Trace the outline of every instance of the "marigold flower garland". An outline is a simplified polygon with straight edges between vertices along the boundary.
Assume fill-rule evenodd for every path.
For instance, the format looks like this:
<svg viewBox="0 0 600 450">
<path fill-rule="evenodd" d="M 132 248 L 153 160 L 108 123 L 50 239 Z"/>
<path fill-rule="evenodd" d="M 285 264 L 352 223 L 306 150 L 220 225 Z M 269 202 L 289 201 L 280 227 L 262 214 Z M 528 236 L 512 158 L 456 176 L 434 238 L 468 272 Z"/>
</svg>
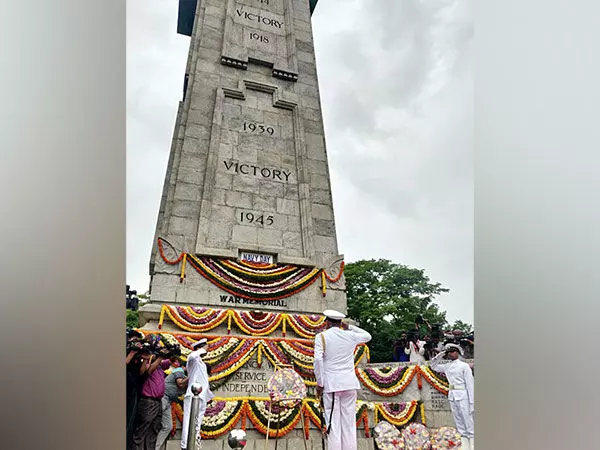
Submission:
<svg viewBox="0 0 600 450">
<path fill-rule="evenodd" d="M 432 370 L 429 366 L 420 366 L 420 372 L 423 376 L 426 381 L 434 388 L 441 393 L 447 396 L 449 388 L 449 384 L 445 376 Z"/>
<path fill-rule="evenodd" d="M 183 253 L 175 260 L 169 260 L 165 255 L 163 245 L 164 240 L 159 238 L 158 245 L 160 254 L 165 263 L 172 265 L 184 260 L 202 276 L 212 283 L 224 290 L 234 295 L 251 300 L 276 300 L 288 297 L 310 286 L 319 276 L 321 269 L 314 267 L 306 267 L 283 264 L 269 265 L 254 265 L 230 259 L 205 256 L 197 256 L 190 253 Z M 181 282 L 186 274 L 182 267 Z"/>
<path fill-rule="evenodd" d="M 410 384 L 415 376 L 419 371 L 419 366 L 405 366 L 407 367 L 367 368 L 357 368 L 356 373 L 359 380 L 366 388 L 380 396 L 391 397 L 396 396 L 403 392 Z"/>
<path fill-rule="evenodd" d="M 375 403 L 375 422 L 378 423 L 382 418 L 387 421 L 396 426 L 403 426 L 411 420 L 417 411 L 420 401 L 412 400 L 414 401 L 398 403 L 390 402 Z"/>
<path fill-rule="evenodd" d="M 261 338 L 226 336 L 212 336 L 174 333 L 161 331 L 157 332 L 139 329 L 144 335 L 151 334 L 159 335 L 166 340 L 179 343 L 182 347 L 182 354 L 185 359 L 191 350 L 193 344 L 203 337 L 208 338 L 207 349 L 207 354 L 204 359 L 212 367 L 210 381 L 215 386 L 222 385 L 233 374 L 248 363 L 259 350 L 273 365 L 292 365 L 309 387 L 316 384 L 313 371 L 313 349 L 314 341 L 308 340 L 277 338 Z M 355 353 L 355 363 L 357 366 L 364 357 L 369 358 L 368 348 L 363 345 L 358 347 Z"/>
<path fill-rule="evenodd" d="M 241 311 L 230 309 L 217 309 L 185 306 L 162 305 L 158 328 L 161 330 L 166 316 L 179 328 L 189 332 L 206 332 L 217 328 L 227 320 L 229 332 L 233 323 L 245 334 L 253 336 L 266 336 L 271 334 L 281 327 L 284 337 L 288 326 L 298 335 L 304 338 L 312 338 L 324 329 L 325 317 L 318 315 L 307 315 L 267 312 Z"/>
<path fill-rule="evenodd" d="M 344 262 L 342 261 L 338 275 L 334 278 L 328 275 L 325 270 L 314 267 L 305 267 L 286 264 L 257 264 L 230 259 L 205 256 L 197 256 L 190 253 L 181 253 L 176 260 L 171 260 L 166 257 L 164 250 L 164 239 L 158 238 L 158 244 L 159 252 L 165 263 L 172 265 L 182 262 L 180 282 L 184 281 L 186 262 L 190 265 L 202 276 L 225 291 L 237 296 L 252 300 L 276 300 L 288 297 L 310 286 L 320 275 L 322 280 L 322 287 L 323 297 L 326 293 L 326 279 L 335 284 L 341 278 L 344 268 Z"/>
</svg>

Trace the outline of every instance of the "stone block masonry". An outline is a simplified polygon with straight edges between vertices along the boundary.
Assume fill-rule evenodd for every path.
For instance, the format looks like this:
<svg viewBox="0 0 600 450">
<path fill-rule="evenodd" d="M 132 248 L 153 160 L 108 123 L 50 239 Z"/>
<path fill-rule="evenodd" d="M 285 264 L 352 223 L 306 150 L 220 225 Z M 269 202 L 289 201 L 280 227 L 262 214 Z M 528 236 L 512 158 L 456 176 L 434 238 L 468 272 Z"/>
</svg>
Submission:
<svg viewBox="0 0 600 450">
<path fill-rule="evenodd" d="M 329 175 L 310 22 L 309 2 L 302 0 L 225 0 L 200 2 L 197 9 L 186 71 L 188 75 L 187 91 L 178 113 L 157 228 L 156 236 L 184 246 L 178 250 L 199 254 L 237 258 L 242 251 L 264 252 L 274 256 L 276 261 L 293 261 L 302 265 L 323 267 L 340 258 L 335 230 L 335 220 L 330 190 Z M 191 292 L 175 275 L 169 284 L 155 245 L 151 259 L 151 301 L 161 302 L 168 297 L 200 305 L 203 299 L 190 297 Z M 153 281 L 160 279 L 160 287 Z"/>
</svg>

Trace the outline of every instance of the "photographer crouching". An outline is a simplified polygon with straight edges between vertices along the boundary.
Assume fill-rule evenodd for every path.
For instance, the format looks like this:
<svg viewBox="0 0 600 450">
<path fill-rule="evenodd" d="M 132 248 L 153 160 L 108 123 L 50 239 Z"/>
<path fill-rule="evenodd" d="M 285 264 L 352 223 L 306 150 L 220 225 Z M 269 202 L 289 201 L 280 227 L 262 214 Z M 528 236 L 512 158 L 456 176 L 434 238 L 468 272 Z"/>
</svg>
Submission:
<svg viewBox="0 0 600 450">
<path fill-rule="evenodd" d="M 175 362 L 181 354 L 179 346 L 166 343 L 160 347 L 160 338 L 148 335 L 145 340 L 139 353 L 141 362 L 140 367 L 140 375 L 143 381 L 140 392 L 132 441 L 132 450 L 155 450 L 157 437 L 161 429 L 162 409 L 162 399 L 165 393 L 165 370 L 170 367 L 171 361 Z"/>
</svg>

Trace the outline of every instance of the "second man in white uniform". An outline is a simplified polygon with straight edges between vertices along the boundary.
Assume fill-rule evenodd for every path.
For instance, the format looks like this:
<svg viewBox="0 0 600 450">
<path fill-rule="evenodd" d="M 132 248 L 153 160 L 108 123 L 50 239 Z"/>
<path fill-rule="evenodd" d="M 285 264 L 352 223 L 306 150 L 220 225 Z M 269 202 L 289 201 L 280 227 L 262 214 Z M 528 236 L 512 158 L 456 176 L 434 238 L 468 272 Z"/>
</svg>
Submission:
<svg viewBox="0 0 600 450">
<path fill-rule="evenodd" d="M 431 369 L 446 375 L 449 383 L 449 390 L 448 397 L 453 417 L 454 418 L 457 430 L 461 436 L 463 450 L 474 450 L 474 380 L 471 368 L 467 363 L 459 359 L 459 353 L 462 354 L 462 350 L 457 344 L 446 344 L 445 351 L 437 354 L 430 362 Z M 440 361 L 445 356 L 451 361 L 445 364 Z"/>
<path fill-rule="evenodd" d="M 207 404 L 215 395 L 210 391 L 208 370 L 206 365 L 202 358 L 207 352 L 204 347 L 208 341 L 204 337 L 193 345 L 194 350 L 188 355 L 186 368 L 188 373 L 188 387 L 184 399 L 184 417 L 182 425 L 182 433 L 181 448 L 186 450 L 190 436 L 200 440 L 200 429 L 204 414 L 206 410 Z M 201 399 L 198 417 L 198 424 L 195 433 L 189 433 L 189 424 L 192 395 L 192 385 L 196 383 L 202 385 Z"/>
<path fill-rule="evenodd" d="M 346 325 L 341 322 L 345 315 L 334 310 L 328 310 L 323 313 L 327 318 L 328 329 L 315 337 L 314 354 L 314 370 L 317 383 L 317 392 L 323 395 L 323 401 L 325 413 L 325 421 L 328 428 L 328 450 L 357 450 L 356 421 L 356 407 L 357 391 L 361 388 L 355 372 L 354 355 L 356 346 L 371 341 L 371 334 L 353 325 Z"/>
</svg>

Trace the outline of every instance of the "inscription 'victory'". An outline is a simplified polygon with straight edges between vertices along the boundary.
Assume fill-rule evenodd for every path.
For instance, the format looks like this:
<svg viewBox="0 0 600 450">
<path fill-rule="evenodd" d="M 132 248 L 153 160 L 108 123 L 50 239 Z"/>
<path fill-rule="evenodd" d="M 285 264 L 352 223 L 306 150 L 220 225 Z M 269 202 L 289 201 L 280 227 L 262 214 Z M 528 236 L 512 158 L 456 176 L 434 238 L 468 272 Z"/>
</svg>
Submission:
<svg viewBox="0 0 600 450">
<path fill-rule="evenodd" d="M 262 15 L 259 13 L 253 13 L 245 11 L 241 9 L 237 8 L 236 13 L 238 17 L 243 18 L 252 22 L 260 23 L 279 29 L 283 28 L 283 21 L 280 21 L 273 18 Z"/>
<path fill-rule="evenodd" d="M 290 180 L 290 176 L 292 172 L 281 169 L 275 169 L 266 167 L 262 167 L 251 164 L 240 163 L 232 161 L 223 161 L 224 164 L 227 171 L 232 171 L 236 173 L 240 173 L 246 175 L 252 175 L 256 177 L 261 177 L 267 179 L 279 180 L 288 182 Z"/>
</svg>

